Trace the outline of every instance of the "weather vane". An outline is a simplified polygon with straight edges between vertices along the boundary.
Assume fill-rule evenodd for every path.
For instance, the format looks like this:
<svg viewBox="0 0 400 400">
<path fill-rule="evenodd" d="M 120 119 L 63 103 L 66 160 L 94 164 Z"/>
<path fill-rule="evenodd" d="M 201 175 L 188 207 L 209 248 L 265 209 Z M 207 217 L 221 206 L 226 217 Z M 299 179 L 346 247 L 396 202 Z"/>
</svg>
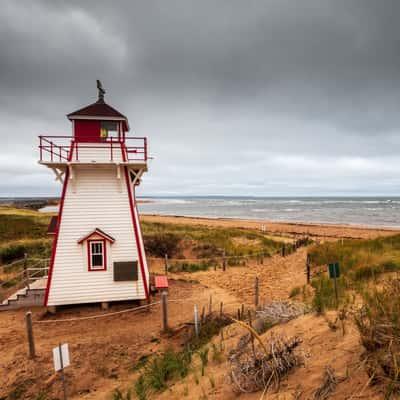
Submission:
<svg viewBox="0 0 400 400">
<path fill-rule="evenodd" d="M 104 96 L 106 92 L 102 85 L 101 81 L 99 80 L 97 80 L 98 97 L 98 101 L 96 102 L 103 103 L 104 103 Z"/>
</svg>

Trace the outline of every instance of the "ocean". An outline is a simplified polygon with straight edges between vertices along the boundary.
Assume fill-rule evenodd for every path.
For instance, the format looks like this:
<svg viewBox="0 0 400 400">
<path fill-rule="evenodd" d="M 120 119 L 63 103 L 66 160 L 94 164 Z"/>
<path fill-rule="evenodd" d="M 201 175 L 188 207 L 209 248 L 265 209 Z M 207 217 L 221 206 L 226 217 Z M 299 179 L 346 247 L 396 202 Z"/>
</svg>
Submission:
<svg viewBox="0 0 400 400">
<path fill-rule="evenodd" d="M 392 227 L 400 227 L 400 197 L 241 197 L 206 196 L 202 197 L 153 197 L 139 198 L 139 211 L 144 214 L 155 214 L 215 218 L 236 218 L 274 221 L 324 223 Z M 58 207 L 48 206 L 41 210 L 51 212 L 57 211 Z M 18 200 L 10 198 L 0 198 L 0 203 Z M 23 200 L 37 201 L 39 199 L 27 198 Z"/>
<path fill-rule="evenodd" d="M 173 197 L 163 198 L 147 198 L 150 202 L 139 204 L 139 212 L 147 214 L 157 214 L 217 218 L 234 218 L 276 221 L 325 223 L 394 227 L 400 227 L 400 197 L 271 197 L 266 198 L 254 197 Z"/>
</svg>

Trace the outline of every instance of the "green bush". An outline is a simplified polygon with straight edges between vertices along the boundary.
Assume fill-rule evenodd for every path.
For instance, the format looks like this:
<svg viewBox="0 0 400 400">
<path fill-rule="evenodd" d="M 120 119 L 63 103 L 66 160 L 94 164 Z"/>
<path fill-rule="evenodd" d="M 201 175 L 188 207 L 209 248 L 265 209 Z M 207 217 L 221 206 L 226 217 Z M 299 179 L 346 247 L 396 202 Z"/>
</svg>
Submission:
<svg viewBox="0 0 400 400">
<path fill-rule="evenodd" d="M 185 262 L 178 262 L 169 266 L 169 271 L 172 272 L 189 272 L 206 271 L 210 268 L 211 264 L 210 262 L 189 263 Z"/>
<path fill-rule="evenodd" d="M 312 305 L 316 312 L 321 313 L 326 309 L 336 308 L 336 306 L 348 300 L 348 296 L 346 294 L 346 289 L 348 288 L 348 284 L 347 280 L 343 276 L 337 279 L 338 303 L 336 305 L 336 298 L 334 286 L 334 280 L 324 275 L 319 277 L 312 280 L 311 284 L 314 288 L 315 292 Z"/>
<path fill-rule="evenodd" d="M 145 400 L 150 392 L 158 392 L 166 389 L 168 382 L 174 379 L 184 378 L 188 373 L 191 360 L 191 356 L 188 351 L 181 352 L 177 352 L 169 348 L 165 353 L 154 357 L 144 368 L 144 371 L 135 383 L 135 392 L 139 399 Z"/>
<path fill-rule="evenodd" d="M 301 287 L 297 286 L 297 287 L 292 288 L 290 292 L 289 297 L 292 298 L 298 296 L 301 292 Z"/>
<path fill-rule="evenodd" d="M 172 258 L 178 252 L 180 239 L 178 236 L 172 233 L 157 233 L 153 234 L 144 236 L 144 244 L 146 252 L 151 255 L 157 257 L 163 257 L 167 255 Z"/>
<path fill-rule="evenodd" d="M 25 253 L 27 253 L 29 257 L 48 258 L 51 253 L 52 241 L 48 239 L 41 240 L 26 240 L 18 242 L 11 242 L 4 245 L 0 248 L 0 263 L 6 264 L 14 261 L 18 259 L 22 259 Z"/>
</svg>

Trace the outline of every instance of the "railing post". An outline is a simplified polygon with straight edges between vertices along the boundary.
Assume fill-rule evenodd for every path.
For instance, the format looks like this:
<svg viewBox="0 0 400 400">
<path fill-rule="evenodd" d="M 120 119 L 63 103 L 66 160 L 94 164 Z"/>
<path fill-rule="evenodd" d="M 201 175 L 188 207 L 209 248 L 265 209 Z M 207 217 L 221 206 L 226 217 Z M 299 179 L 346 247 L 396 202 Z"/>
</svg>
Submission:
<svg viewBox="0 0 400 400">
<path fill-rule="evenodd" d="M 111 155 L 110 160 L 113 161 L 113 138 L 111 138 L 110 147 L 110 154 L 111 152 L 110 157 Z"/>
<path fill-rule="evenodd" d="M 27 260 L 28 254 L 26 253 L 24 253 L 24 262 L 23 266 L 25 279 L 26 279 L 26 284 L 29 291 L 30 288 L 30 279 L 29 272 L 27 266 Z"/>
<path fill-rule="evenodd" d="M 39 136 L 40 144 L 39 146 L 40 150 L 40 161 L 43 161 L 43 155 L 42 140 L 42 136 Z"/>
<path fill-rule="evenodd" d="M 143 161 L 147 161 L 147 137 L 144 137 L 144 152 L 145 160 Z"/>
<path fill-rule="evenodd" d="M 52 163 L 53 161 L 53 143 L 51 140 L 50 144 L 50 148 L 51 158 Z"/>
</svg>

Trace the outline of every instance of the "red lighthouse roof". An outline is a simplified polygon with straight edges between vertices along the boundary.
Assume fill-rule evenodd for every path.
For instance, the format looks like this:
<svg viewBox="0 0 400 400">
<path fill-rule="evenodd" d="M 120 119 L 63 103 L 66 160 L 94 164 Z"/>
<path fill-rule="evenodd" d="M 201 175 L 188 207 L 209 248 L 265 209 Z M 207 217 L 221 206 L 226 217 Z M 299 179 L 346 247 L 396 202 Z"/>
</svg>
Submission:
<svg viewBox="0 0 400 400">
<path fill-rule="evenodd" d="M 104 99 L 105 90 L 103 89 L 100 81 L 97 81 L 97 85 L 99 92 L 98 99 L 96 102 L 75 111 L 71 113 L 67 114 L 68 120 L 86 119 L 109 120 L 120 121 L 124 121 L 125 129 L 127 131 L 129 131 L 129 125 L 127 117 L 105 102 Z"/>
</svg>

